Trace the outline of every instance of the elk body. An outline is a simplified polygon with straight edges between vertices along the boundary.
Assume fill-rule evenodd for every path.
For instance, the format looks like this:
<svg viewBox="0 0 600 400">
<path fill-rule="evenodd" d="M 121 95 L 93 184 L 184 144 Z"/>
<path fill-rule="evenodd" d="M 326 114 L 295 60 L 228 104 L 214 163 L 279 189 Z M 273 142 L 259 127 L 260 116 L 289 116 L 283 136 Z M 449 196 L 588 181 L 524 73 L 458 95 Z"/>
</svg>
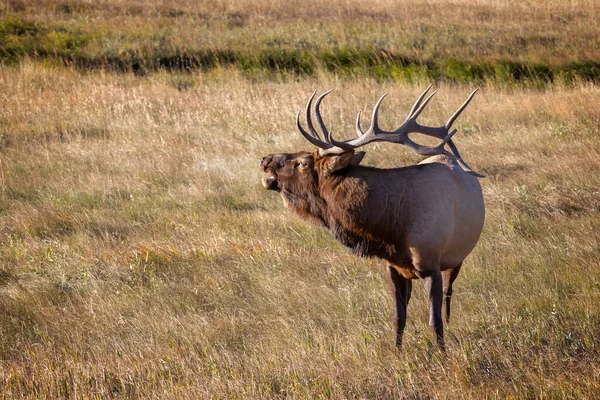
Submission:
<svg viewBox="0 0 600 400">
<path fill-rule="evenodd" d="M 384 95 L 374 107 L 370 129 L 365 133 L 360 128 L 360 113 L 356 123 L 358 138 L 341 142 L 334 140 L 321 118 L 319 107 L 327 92 L 317 99 L 314 108 L 318 131 L 313 124 L 311 107 L 314 94 L 309 100 L 306 110 L 308 131 L 301 126 L 298 113 L 297 126 L 304 137 L 319 149 L 315 151 L 290 154 L 270 154 L 261 159 L 260 166 L 267 176 L 261 180 L 265 188 L 279 192 L 288 208 L 303 218 L 327 228 L 335 238 L 359 256 L 380 258 L 386 260 L 396 305 L 396 345 L 401 346 L 413 279 L 424 279 L 430 314 L 429 324 L 435 333 L 438 345 L 444 349 L 442 311 L 449 320 L 452 285 L 460 270 L 463 261 L 476 245 L 482 229 L 484 218 L 484 204 L 481 189 L 477 178 L 482 176 L 472 170 L 462 159 L 451 139 L 456 130 L 449 132 L 451 125 L 472 99 L 474 92 L 443 127 L 427 127 L 419 125 L 416 120 L 435 92 L 423 101 L 430 87 L 417 100 L 403 125 L 392 132 L 380 130 L 377 121 L 378 110 Z M 365 153 L 354 150 L 373 141 L 387 141 L 404 144 L 420 154 L 431 156 L 417 165 L 390 169 L 382 169 L 358 165 Z M 430 147 L 417 144 L 408 137 L 408 133 L 419 133 L 442 139 L 438 145 Z M 447 144 L 452 152 L 444 149 Z"/>
</svg>

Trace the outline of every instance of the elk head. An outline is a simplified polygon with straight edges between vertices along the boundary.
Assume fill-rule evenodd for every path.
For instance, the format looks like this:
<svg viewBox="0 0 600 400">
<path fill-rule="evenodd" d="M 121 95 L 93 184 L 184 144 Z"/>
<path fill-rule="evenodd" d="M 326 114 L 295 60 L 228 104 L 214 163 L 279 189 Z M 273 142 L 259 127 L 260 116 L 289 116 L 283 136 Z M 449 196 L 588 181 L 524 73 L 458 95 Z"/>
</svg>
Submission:
<svg viewBox="0 0 600 400">
<path fill-rule="evenodd" d="M 264 157 L 260 163 L 260 167 L 268 175 L 262 179 L 263 186 L 269 190 L 275 190 L 281 194 L 286 206 L 305 218 L 324 225 L 323 205 L 320 195 L 320 185 L 337 171 L 344 169 L 350 165 L 358 165 L 362 159 L 365 153 L 351 151 L 336 155 L 321 156 L 316 150 L 315 152 L 302 152 L 290 154 L 271 154 Z"/>
</svg>

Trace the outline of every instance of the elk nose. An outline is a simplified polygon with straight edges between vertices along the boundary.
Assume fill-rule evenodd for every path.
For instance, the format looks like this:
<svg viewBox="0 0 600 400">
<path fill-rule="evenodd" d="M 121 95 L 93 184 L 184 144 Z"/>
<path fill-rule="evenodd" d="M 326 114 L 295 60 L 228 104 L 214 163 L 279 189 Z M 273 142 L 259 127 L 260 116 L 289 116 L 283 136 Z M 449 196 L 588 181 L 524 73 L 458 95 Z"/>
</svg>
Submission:
<svg viewBox="0 0 600 400">
<path fill-rule="evenodd" d="M 259 168 L 260 168 L 264 169 L 268 163 L 268 156 L 264 156 L 259 163 Z"/>
</svg>

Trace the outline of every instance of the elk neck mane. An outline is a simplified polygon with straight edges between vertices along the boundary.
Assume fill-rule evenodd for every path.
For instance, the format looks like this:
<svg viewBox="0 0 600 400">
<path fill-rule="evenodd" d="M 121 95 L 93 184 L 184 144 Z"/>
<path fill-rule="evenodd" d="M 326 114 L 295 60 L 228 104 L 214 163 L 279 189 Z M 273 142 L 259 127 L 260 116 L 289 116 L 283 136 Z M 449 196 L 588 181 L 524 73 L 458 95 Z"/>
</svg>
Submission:
<svg viewBox="0 0 600 400">
<path fill-rule="evenodd" d="M 282 193 L 288 207 L 294 212 L 304 219 L 325 227 L 334 237 L 356 255 L 364 257 L 377 257 L 396 260 L 402 251 L 396 247 L 405 216 L 402 211 L 403 197 L 405 192 L 409 191 L 408 184 L 401 176 L 409 173 L 414 167 L 387 169 L 359 166 L 351 166 L 319 181 L 316 190 L 301 200 L 295 196 Z M 390 179 L 385 179 L 385 175 L 389 175 Z"/>
</svg>

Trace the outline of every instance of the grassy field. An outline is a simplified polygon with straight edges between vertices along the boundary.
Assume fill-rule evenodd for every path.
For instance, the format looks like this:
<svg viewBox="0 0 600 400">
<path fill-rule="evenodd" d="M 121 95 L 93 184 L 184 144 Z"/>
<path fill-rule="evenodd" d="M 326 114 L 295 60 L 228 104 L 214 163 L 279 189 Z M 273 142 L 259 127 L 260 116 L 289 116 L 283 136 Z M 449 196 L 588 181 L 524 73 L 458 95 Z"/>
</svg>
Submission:
<svg viewBox="0 0 600 400">
<path fill-rule="evenodd" d="M 283 75 L 305 76 L 324 71 L 348 78 L 370 77 L 411 82 L 430 80 L 453 82 L 495 82 L 548 84 L 553 82 L 600 81 L 600 4 L 598 0 L 498 2 L 494 0 L 381 1 L 369 2 L 357 0 L 333 1 L 305 0 L 297 2 L 287 0 L 255 1 L 207 0 L 202 2 L 182 0 L 176 2 L 121 0 L 88 1 L 80 0 L 3 0 L 0 4 L 0 56 L 8 63 L 14 63 L 27 56 L 51 63 L 87 69 L 106 69 L 143 74 L 161 69 L 180 70 L 218 68 L 222 66 L 234 66 L 250 78 L 276 80 Z"/>
<path fill-rule="evenodd" d="M 440 357 L 427 324 L 427 309 L 419 281 L 410 307 L 404 350 L 396 351 L 393 340 L 393 304 L 382 261 L 355 258 L 323 230 L 306 224 L 286 210 L 278 196 L 261 188 L 258 162 L 263 154 L 312 148 L 295 129 L 294 118 L 314 89 L 335 89 L 323 104 L 324 116 L 339 137 L 352 137 L 356 111 L 368 113 L 381 93 L 390 92 L 379 114 L 383 128 L 398 124 L 429 80 L 367 73 L 353 74 L 320 65 L 304 74 L 270 68 L 249 69 L 236 61 L 207 68 L 122 70 L 107 65 L 69 65 L 71 54 L 12 53 L 0 71 L 0 398 L 442 398 L 598 398 L 600 394 L 600 91 L 594 79 L 557 80 L 539 85 L 516 85 L 509 79 L 438 79 L 439 92 L 420 119 L 431 124 L 443 123 L 478 83 L 484 86 L 458 121 L 456 141 L 467 163 L 488 176 L 481 181 L 488 210 L 483 235 L 456 282 L 452 322 L 446 327 L 448 356 Z M 598 24 L 591 11 L 600 8 L 597 2 L 497 4 L 486 0 L 407 3 L 396 9 L 390 0 L 370 5 L 356 1 L 302 4 L 212 1 L 179 3 L 116 1 L 92 2 L 10 1 L 1 2 L 4 21 L 30 22 L 33 31 L 20 35 L 0 30 L 4 51 L 18 40 L 30 39 L 37 47 L 57 28 L 91 35 L 78 51 L 82 59 L 95 52 L 137 46 L 152 55 L 163 32 L 167 48 L 259 50 L 265 37 L 308 38 L 310 50 L 335 49 L 336 42 L 368 47 L 379 37 L 389 38 L 390 51 L 415 57 L 401 40 L 439 37 L 456 60 L 534 62 L 558 68 L 573 62 L 598 62 Z M 384 167 L 413 164 L 421 159 L 396 144 L 371 144 L 364 163 Z M 428 41 L 420 59 L 444 63 L 443 47 Z M 536 34 L 554 37 L 552 47 L 531 39 Z M 508 51 L 517 33 L 524 37 L 524 46 Z M 443 28 L 431 18 L 434 11 L 450 23 Z M 294 51 L 296 43 L 284 41 L 277 45 Z"/>
</svg>

